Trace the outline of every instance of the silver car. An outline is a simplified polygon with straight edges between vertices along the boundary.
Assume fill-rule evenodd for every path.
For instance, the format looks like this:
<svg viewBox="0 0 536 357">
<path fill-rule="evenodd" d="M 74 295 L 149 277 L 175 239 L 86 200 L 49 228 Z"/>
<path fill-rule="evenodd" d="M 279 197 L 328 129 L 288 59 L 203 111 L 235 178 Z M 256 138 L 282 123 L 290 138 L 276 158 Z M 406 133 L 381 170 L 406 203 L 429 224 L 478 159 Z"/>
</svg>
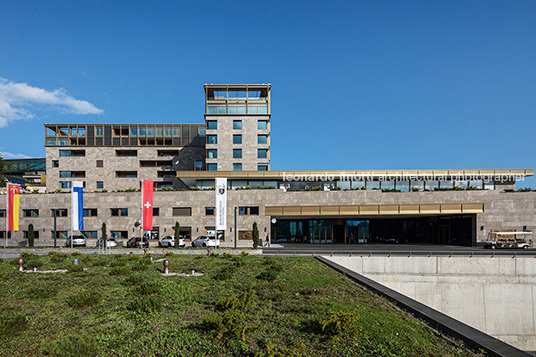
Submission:
<svg viewBox="0 0 536 357">
<path fill-rule="evenodd" d="M 212 247 L 219 248 L 220 244 L 220 240 L 213 236 L 208 236 L 204 235 L 206 236 L 201 236 L 197 237 L 193 242 L 192 240 L 192 246 L 195 247 Z"/>
<path fill-rule="evenodd" d="M 66 247 L 71 247 L 71 237 L 72 239 L 72 246 L 74 247 L 78 247 L 80 246 L 85 247 L 86 245 L 86 238 L 82 235 L 76 235 L 72 236 L 68 236 L 70 237 L 66 239 Z"/>
</svg>

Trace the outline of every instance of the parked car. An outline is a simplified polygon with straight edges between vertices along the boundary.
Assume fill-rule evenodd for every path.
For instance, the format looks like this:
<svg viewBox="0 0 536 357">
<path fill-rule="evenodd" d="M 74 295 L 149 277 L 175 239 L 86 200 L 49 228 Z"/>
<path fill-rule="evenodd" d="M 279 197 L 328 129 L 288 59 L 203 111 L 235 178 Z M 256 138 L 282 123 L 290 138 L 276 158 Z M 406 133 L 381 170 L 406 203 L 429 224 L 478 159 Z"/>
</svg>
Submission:
<svg viewBox="0 0 536 357">
<path fill-rule="evenodd" d="M 72 237 L 72 245 L 73 247 L 78 246 L 76 247 L 80 246 L 85 247 L 86 245 L 86 238 L 82 235 L 75 235 L 73 236 Z M 66 247 L 71 247 L 71 236 L 69 236 L 66 240 Z"/>
<path fill-rule="evenodd" d="M 159 241 L 159 247 L 174 247 L 176 242 L 175 238 L 174 236 L 170 236 L 168 235 Z M 186 246 L 185 240 L 182 238 L 180 238 L 178 242 L 177 246 L 182 248 Z"/>
<path fill-rule="evenodd" d="M 220 240 L 213 236 L 208 236 L 204 235 L 206 236 L 201 236 L 197 237 L 193 242 L 192 240 L 192 246 L 195 247 L 214 247 L 219 248 L 220 244 Z"/>
<path fill-rule="evenodd" d="M 143 239 L 139 237 L 132 237 L 134 238 L 130 238 L 127 242 L 127 247 L 132 248 L 147 248 L 149 247 L 149 243 L 147 239 Z"/>
<path fill-rule="evenodd" d="M 110 238 L 106 239 L 106 246 L 109 247 L 116 247 L 117 245 L 117 240 L 114 238 Z M 96 246 L 103 246 L 103 242 L 102 238 L 99 238 L 97 241 Z"/>
</svg>

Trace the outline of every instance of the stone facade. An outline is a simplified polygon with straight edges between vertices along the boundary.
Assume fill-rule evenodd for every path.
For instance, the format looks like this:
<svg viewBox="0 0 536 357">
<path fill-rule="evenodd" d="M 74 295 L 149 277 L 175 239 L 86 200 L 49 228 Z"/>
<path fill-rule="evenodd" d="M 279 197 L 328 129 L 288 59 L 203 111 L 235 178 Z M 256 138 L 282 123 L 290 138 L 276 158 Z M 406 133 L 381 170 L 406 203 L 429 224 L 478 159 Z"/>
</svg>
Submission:
<svg viewBox="0 0 536 357">
<path fill-rule="evenodd" d="M 194 170 L 196 161 L 200 160 L 204 164 L 205 149 L 201 146 L 179 146 L 159 147 L 155 146 L 145 147 L 141 146 L 137 147 L 56 147 L 46 147 L 47 185 L 47 192 L 52 192 L 61 188 L 59 182 L 78 181 L 85 181 L 85 190 L 90 192 L 104 190 L 110 191 L 139 188 L 141 180 L 154 180 L 156 186 L 163 185 L 171 185 L 176 188 L 181 188 L 180 182 L 176 177 L 175 171 L 186 170 Z M 84 153 L 84 156 L 60 156 L 60 150 L 76 150 Z M 60 177 L 60 172 L 70 172 L 83 173 L 83 177 Z M 124 151 L 135 152 L 135 156 L 121 156 Z M 134 172 L 136 177 L 121 177 L 124 176 L 132 176 Z M 98 186 L 97 182 L 102 182 L 102 187 Z"/>
<path fill-rule="evenodd" d="M 242 164 L 242 171 L 258 171 L 258 165 L 267 165 L 269 168 L 270 154 L 269 150 L 270 146 L 270 130 L 269 115 L 206 115 L 206 121 L 217 121 L 217 129 L 213 130 L 206 129 L 207 135 L 217 135 L 218 144 L 206 144 L 206 149 L 216 149 L 218 158 L 214 159 L 207 158 L 206 163 L 216 163 L 218 171 L 233 171 L 233 164 Z M 242 135 L 242 144 L 233 144 L 233 135 Z M 258 144 L 258 135 L 266 135 L 268 139 L 266 144 Z M 233 149 L 242 149 L 242 158 L 233 158 Z M 267 158 L 258 158 L 258 149 L 267 149 Z M 258 121 L 268 121 L 267 129 L 258 130 Z M 242 129 L 233 129 L 233 121 L 241 121 L 242 125 Z"/>
<path fill-rule="evenodd" d="M 228 206 L 226 238 L 222 245 L 230 246 L 234 245 L 234 207 L 259 207 L 259 215 L 239 215 L 237 221 L 239 231 L 251 230 L 253 223 L 257 221 L 261 239 L 270 234 L 270 216 L 265 216 L 265 207 L 276 206 L 295 206 L 378 205 L 382 206 L 393 205 L 468 203 L 483 203 L 483 213 L 477 213 L 473 229 L 477 242 L 485 242 L 487 233 L 492 229 L 514 229 L 518 231 L 525 229 L 533 231 L 536 229 L 536 192 L 522 192 L 509 193 L 498 190 L 483 191 L 413 192 L 349 191 L 287 192 L 275 190 L 228 190 Z M 193 238 L 203 234 L 214 226 L 215 216 L 206 216 L 205 207 L 214 207 L 215 191 L 160 191 L 154 193 L 154 206 L 159 209 L 159 215 L 154 218 L 154 225 L 160 228 L 160 236 L 172 234 L 172 227 L 177 220 L 182 227 L 189 227 Z M 103 222 L 107 224 L 108 231 L 124 231 L 128 237 L 139 236 L 139 229 L 134 229 L 134 224 L 141 214 L 140 204 L 141 192 L 96 192 L 84 194 L 84 207 L 97 209 L 97 217 L 84 217 L 85 230 L 99 232 Z M 40 235 L 35 244 L 51 244 L 53 227 L 52 208 L 67 209 L 70 215 L 70 195 L 65 193 L 55 194 L 21 194 L 20 232 L 12 232 L 13 237 L 10 241 L 10 245 L 25 245 L 24 232 L 31 222 Z M 71 217 L 57 217 L 57 231 L 69 231 Z M 173 216 L 173 207 L 191 207 L 191 216 Z M 111 208 L 128 208 L 128 217 L 112 217 Z M 24 217 L 23 213 L 25 209 L 39 209 L 39 217 Z M 333 218 L 355 218 L 351 216 L 332 216 L 325 214 L 309 217 L 318 219 Z M 0 218 L 0 237 L 4 237 L 6 220 Z M 0 210 L 5 208 L 5 195 L 0 201 Z"/>
</svg>

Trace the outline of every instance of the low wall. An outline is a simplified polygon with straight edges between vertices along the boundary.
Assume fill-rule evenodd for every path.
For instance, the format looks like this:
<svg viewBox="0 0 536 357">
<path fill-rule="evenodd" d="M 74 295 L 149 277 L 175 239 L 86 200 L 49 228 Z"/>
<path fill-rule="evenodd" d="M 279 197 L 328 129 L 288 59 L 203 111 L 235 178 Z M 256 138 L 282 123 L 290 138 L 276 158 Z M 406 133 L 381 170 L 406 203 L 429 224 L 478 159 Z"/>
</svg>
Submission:
<svg viewBox="0 0 536 357">
<path fill-rule="evenodd" d="M 328 256 L 326 258 L 431 307 L 518 348 L 527 351 L 536 351 L 536 257 L 447 257 L 426 257 L 374 256 L 368 257 Z"/>
</svg>

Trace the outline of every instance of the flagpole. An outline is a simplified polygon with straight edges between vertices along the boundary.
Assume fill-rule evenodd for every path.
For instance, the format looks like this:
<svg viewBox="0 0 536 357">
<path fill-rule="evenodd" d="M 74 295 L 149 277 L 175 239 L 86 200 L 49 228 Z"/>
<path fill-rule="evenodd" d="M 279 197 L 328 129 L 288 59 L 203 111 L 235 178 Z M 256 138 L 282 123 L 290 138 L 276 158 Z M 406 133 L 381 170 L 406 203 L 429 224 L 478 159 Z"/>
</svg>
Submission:
<svg viewBox="0 0 536 357">
<path fill-rule="evenodd" d="M 7 182 L 6 184 L 6 211 L 5 209 L 6 215 L 6 234 L 5 238 L 6 238 L 5 246 L 7 249 L 8 245 L 8 232 L 9 226 L 8 228 L 9 220 L 8 214 L 9 216 L 9 211 L 8 204 L 9 204 L 8 200 L 9 190 L 9 186 Z"/>
</svg>

